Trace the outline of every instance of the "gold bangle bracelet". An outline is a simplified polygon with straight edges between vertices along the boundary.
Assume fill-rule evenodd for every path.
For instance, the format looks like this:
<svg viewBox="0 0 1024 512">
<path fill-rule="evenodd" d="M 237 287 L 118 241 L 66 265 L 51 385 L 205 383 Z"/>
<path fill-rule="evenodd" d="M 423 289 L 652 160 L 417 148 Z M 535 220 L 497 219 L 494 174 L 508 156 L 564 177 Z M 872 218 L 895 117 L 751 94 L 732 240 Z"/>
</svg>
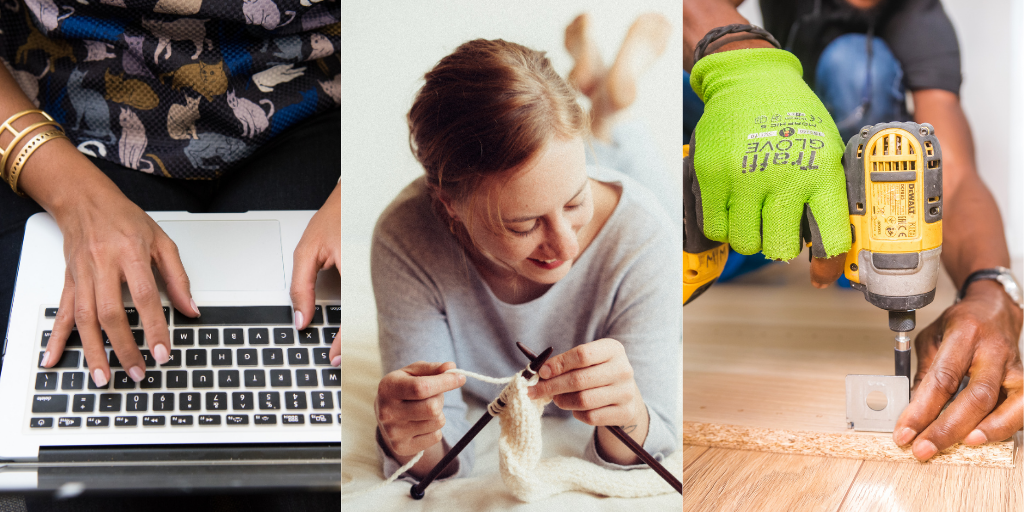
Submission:
<svg viewBox="0 0 1024 512">
<path fill-rule="evenodd" d="M 25 194 L 19 191 L 17 187 L 17 183 L 21 172 L 25 164 L 36 150 L 47 142 L 57 138 L 67 138 L 63 131 L 59 129 L 54 129 L 35 136 L 23 147 L 14 161 L 8 179 L 8 183 L 14 192 L 25 198 Z"/>
<path fill-rule="evenodd" d="M 0 127 L 0 138 L 2 138 L 4 132 L 11 132 L 12 138 L 16 138 L 22 132 L 13 127 L 13 123 L 17 120 L 28 115 L 34 114 L 38 114 L 45 118 L 48 121 L 55 122 L 54 119 L 45 112 L 37 109 L 32 109 L 16 113 L 8 118 Z M 0 149 L 0 157 L 4 157 L 9 149 L 13 149 L 9 144 L 7 147 Z M 0 172 L 4 170 L 4 168 L 0 168 Z"/>
<path fill-rule="evenodd" d="M 18 144 L 34 130 L 46 126 L 54 126 L 63 131 L 60 125 L 55 121 L 42 121 L 29 126 L 24 130 L 17 132 L 11 129 L 12 133 L 15 133 L 15 138 L 2 152 L 2 157 L 0 157 L 0 174 L 6 179 L 10 177 L 7 173 L 7 166 L 8 160 L 12 151 L 17 148 Z"/>
</svg>

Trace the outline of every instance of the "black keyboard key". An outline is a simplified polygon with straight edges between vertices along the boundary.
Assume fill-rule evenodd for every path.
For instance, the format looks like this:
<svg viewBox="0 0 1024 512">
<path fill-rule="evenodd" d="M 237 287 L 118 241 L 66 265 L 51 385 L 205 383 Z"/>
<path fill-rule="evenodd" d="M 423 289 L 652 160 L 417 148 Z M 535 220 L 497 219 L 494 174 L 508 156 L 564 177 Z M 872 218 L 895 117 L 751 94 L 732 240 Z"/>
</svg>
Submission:
<svg viewBox="0 0 1024 512">
<path fill-rule="evenodd" d="M 109 354 L 109 361 L 108 363 L 111 368 L 121 368 L 122 366 L 115 352 L 111 351 Z"/>
<path fill-rule="evenodd" d="M 142 393 L 131 393 L 126 396 L 126 403 L 125 412 L 144 412 L 148 410 L 148 394 Z"/>
<path fill-rule="evenodd" d="M 160 366 L 163 368 L 177 367 L 181 367 L 182 361 L 182 351 L 177 349 L 170 350 L 168 361 Z"/>
<path fill-rule="evenodd" d="M 181 371 L 170 371 L 166 372 L 167 380 L 167 388 L 170 389 L 188 388 L 188 372 L 183 370 Z"/>
<path fill-rule="evenodd" d="M 273 332 L 274 332 L 274 340 L 275 344 L 282 345 L 289 345 L 294 344 L 294 329 L 290 328 L 275 328 Z"/>
<path fill-rule="evenodd" d="M 30 428 L 53 428 L 53 417 L 34 417 L 30 419 Z"/>
<path fill-rule="evenodd" d="M 185 362 L 187 367 L 203 367 L 207 365 L 207 349 L 187 349 L 185 352 Z"/>
<path fill-rule="evenodd" d="M 115 427 L 132 427 L 137 426 L 137 416 L 116 416 L 114 422 Z"/>
<path fill-rule="evenodd" d="M 271 383 L 271 387 L 291 387 L 292 383 L 291 374 L 290 370 L 279 370 L 275 369 L 270 371 Z"/>
<path fill-rule="evenodd" d="M 82 342 L 80 334 L 78 330 L 72 330 L 65 342 L 65 347 L 83 347 Z"/>
<path fill-rule="evenodd" d="M 327 414 L 310 414 L 310 424 L 332 424 L 332 419 L 331 415 Z"/>
<path fill-rule="evenodd" d="M 174 393 L 155 393 L 153 396 L 153 411 L 175 411 L 175 397 Z"/>
<path fill-rule="evenodd" d="M 249 345 L 264 345 L 269 344 L 269 332 L 267 328 L 249 328 L 248 333 Z"/>
<path fill-rule="evenodd" d="M 144 330 L 140 329 L 134 329 L 131 331 L 135 342 L 137 346 L 143 346 L 145 341 Z"/>
<path fill-rule="evenodd" d="M 258 365 L 257 349 L 237 349 L 236 352 L 238 366 L 254 366 Z"/>
<path fill-rule="evenodd" d="M 135 307 L 126 307 L 125 311 L 129 325 L 135 326 L 139 325 L 140 316 Z"/>
<path fill-rule="evenodd" d="M 243 329 L 232 328 L 230 329 L 224 329 L 224 345 L 240 345 L 244 344 L 244 340 Z"/>
<path fill-rule="evenodd" d="M 162 379 L 163 373 L 160 371 L 146 371 L 143 379 L 140 383 L 140 387 L 143 389 L 160 389 L 162 386 Z"/>
<path fill-rule="evenodd" d="M 170 321 L 170 308 L 167 306 L 162 307 L 165 318 L 165 321 L 169 323 Z"/>
<path fill-rule="evenodd" d="M 193 388 L 212 388 L 214 384 L 213 374 L 213 370 L 193 370 L 192 374 Z"/>
<path fill-rule="evenodd" d="M 206 410 L 225 410 L 227 407 L 227 393 L 223 392 L 206 392 Z"/>
<path fill-rule="evenodd" d="M 143 416 L 143 426 L 163 426 L 165 423 L 165 416 Z"/>
<path fill-rule="evenodd" d="M 174 346 L 192 346 L 195 344 L 194 339 L 194 329 L 174 329 L 173 334 L 171 338 Z"/>
<path fill-rule="evenodd" d="M 308 323 L 311 325 L 323 325 L 323 313 L 321 305 L 315 305 L 314 310 L 313 319 Z"/>
<path fill-rule="evenodd" d="M 198 334 L 199 346 L 219 345 L 219 333 L 218 329 L 199 329 Z"/>
<path fill-rule="evenodd" d="M 170 426 L 191 426 L 193 423 L 193 415 L 171 415 Z"/>
<path fill-rule="evenodd" d="M 326 308 L 326 312 L 327 322 L 333 324 L 341 324 L 341 305 L 328 305 Z"/>
<path fill-rule="evenodd" d="M 300 344 L 311 344 L 318 345 L 320 342 L 320 336 L 319 331 L 315 328 L 308 328 L 298 332 L 298 338 Z"/>
<path fill-rule="evenodd" d="M 88 374 L 88 382 L 87 389 L 93 390 L 98 389 L 110 389 L 110 382 L 108 381 L 104 386 L 100 387 L 96 385 L 91 374 Z"/>
<path fill-rule="evenodd" d="M 334 368 L 332 369 L 323 369 L 322 371 L 323 385 L 327 387 L 340 387 L 340 368 Z"/>
<path fill-rule="evenodd" d="M 41 341 L 41 347 L 46 347 L 48 343 L 52 331 L 48 330 L 44 330 L 42 334 Z"/>
<path fill-rule="evenodd" d="M 258 387 L 261 388 L 266 386 L 265 379 L 265 370 L 245 370 L 243 374 L 244 378 L 245 387 L 250 388 Z"/>
<path fill-rule="evenodd" d="M 99 412 L 121 412 L 121 403 L 122 395 L 119 393 L 105 393 L 100 395 L 99 406 Z"/>
<path fill-rule="evenodd" d="M 258 398 L 261 410 L 273 410 L 280 409 L 280 397 L 278 392 L 258 392 Z"/>
<path fill-rule="evenodd" d="M 221 425 L 221 416 L 217 414 L 213 415 L 199 415 L 199 425 Z"/>
<path fill-rule="evenodd" d="M 228 425 L 245 425 L 249 424 L 248 415 L 225 415 L 225 423 Z"/>
<path fill-rule="evenodd" d="M 301 369 L 295 371 L 296 375 L 296 385 L 300 387 L 318 387 L 317 375 L 317 371 L 313 369 Z"/>
<path fill-rule="evenodd" d="M 331 365 L 330 355 L 329 357 L 330 348 L 326 347 L 318 347 L 313 349 L 313 363 L 316 365 Z"/>
<path fill-rule="evenodd" d="M 201 410 L 201 394 L 196 392 L 183 392 L 179 394 L 179 407 L 181 411 L 196 410 Z"/>
<path fill-rule="evenodd" d="M 59 374 L 54 372 L 40 372 L 36 374 L 35 390 L 56 390 L 59 378 Z"/>
<path fill-rule="evenodd" d="M 232 392 L 232 406 L 233 410 L 251 410 L 254 406 L 252 394 L 251 392 Z"/>
<path fill-rule="evenodd" d="M 55 318 L 58 310 L 58 308 L 45 308 L 44 311 L 44 316 L 47 318 Z"/>
<path fill-rule="evenodd" d="M 64 372 L 62 376 L 61 389 L 64 390 L 79 390 L 84 388 L 85 372 Z"/>
<path fill-rule="evenodd" d="M 314 409 L 333 409 L 333 399 L 332 394 L 328 391 L 314 391 L 310 393 L 313 410 Z"/>
<path fill-rule="evenodd" d="M 89 413 L 94 412 L 95 404 L 95 395 L 91 394 L 75 394 L 73 398 L 72 407 L 72 412 L 79 413 Z"/>
<path fill-rule="evenodd" d="M 123 371 L 116 371 L 113 375 L 114 389 L 135 389 L 136 385 L 135 381 L 129 376 L 127 372 Z"/>
<path fill-rule="evenodd" d="M 277 421 L 275 414 L 260 414 L 258 415 L 254 415 L 254 423 L 258 425 L 264 424 L 265 425 L 276 425 Z"/>
<path fill-rule="evenodd" d="M 142 356 L 146 367 L 156 367 L 156 362 L 149 350 L 139 350 Z"/>
<path fill-rule="evenodd" d="M 72 428 L 81 427 L 82 423 L 82 418 L 78 417 L 62 417 L 58 419 L 57 424 L 59 428 Z"/>
<path fill-rule="evenodd" d="M 177 311 L 173 312 L 175 325 L 289 325 L 293 323 L 292 310 L 290 306 L 203 306 L 200 310 L 202 315 L 197 318 L 186 317 Z"/>
<path fill-rule="evenodd" d="M 62 413 L 67 412 L 68 402 L 68 395 L 58 395 L 49 394 L 45 395 L 35 395 L 33 400 L 32 413 Z"/>
<path fill-rule="evenodd" d="M 306 393 L 302 391 L 290 391 L 285 393 L 285 405 L 287 409 L 295 409 L 304 410 L 307 408 Z"/>
<path fill-rule="evenodd" d="M 82 352 L 75 350 L 65 350 L 56 364 L 50 368 L 78 368 Z M 42 369 L 42 362 L 45 352 L 41 350 L 37 364 Z"/>
<path fill-rule="evenodd" d="M 284 358 L 282 349 L 274 348 L 264 348 L 262 351 L 262 360 L 264 366 L 276 366 L 284 364 Z"/>
<path fill-rule="evenodd" d="M 240 379 L 238 370 L 218 370 L 218 383 L 221 388 L 235 388 L 240 387 Z"/>
<path fill-rule="evenodd" d="M 211 362 L 212 366 L 232 366 L 232 349 L 212 349 L 211 358 Z"/>
<path fill-rule="evenodd" d="M 304 424 L 304 416 L 300 414 L 282 414 L 282 424 L 289 425 L 299 425 Z"/>
<path fill-rule="evenodd" d="M 108 417 L 87 417 L 85 423 L 87 427 L 105 427 L 109 426 L 110 421 Z"/>
<path fill-rule="evenodd" d="M 328 344 L 332 344 L 338 333 L 339 328 L 323 328 L 324 338 L 324 343 Z"/>
<path fill-rule="evenodd" d="M 307 349 L 303 348 L 287 348 L 288 361 L 290 365 L 305 365 L 309 364 L 309 355 Z"/>
</svg>

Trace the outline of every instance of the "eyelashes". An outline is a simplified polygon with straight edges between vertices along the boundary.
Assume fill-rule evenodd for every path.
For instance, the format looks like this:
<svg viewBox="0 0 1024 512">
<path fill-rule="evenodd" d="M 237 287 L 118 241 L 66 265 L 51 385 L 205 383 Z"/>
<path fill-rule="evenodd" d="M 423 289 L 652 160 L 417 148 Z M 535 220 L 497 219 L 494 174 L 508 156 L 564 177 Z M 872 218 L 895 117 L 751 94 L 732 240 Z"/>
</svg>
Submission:
<svg viewBox="0 0 1024 512">
<path fill-rule="evenodd" d="M 535 220 L 532 226 L 527 230 L 516 230 L 506 227 L 506 231 L 518 237 L 527 237 L 538 229 L 541 223 L 539 220 Z M 564 208 L 565 211 L 574 211 L 584 206 L 584 201 L 574 205 L 566 205 Z"/>
</svg>

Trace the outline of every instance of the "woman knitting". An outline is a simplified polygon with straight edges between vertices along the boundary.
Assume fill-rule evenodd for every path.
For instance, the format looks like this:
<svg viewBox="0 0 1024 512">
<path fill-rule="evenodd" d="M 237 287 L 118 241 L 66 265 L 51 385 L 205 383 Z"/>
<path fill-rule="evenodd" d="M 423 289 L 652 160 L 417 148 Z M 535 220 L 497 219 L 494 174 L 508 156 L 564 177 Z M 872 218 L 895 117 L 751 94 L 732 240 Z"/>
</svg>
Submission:
<svg viewBox="0 0 1024 512">
<path fill-rule="evenodd" d="M 590 119 L 576 102 L 574 90 L 555 73 L 544 54 L 503 40 L 466 42 L 429 71 L 408 115 L 411 148 L 426 174 L 405 188 L 382 214 L 375 229 L 371 258 L 384 372 L 376 400 L 379 443 L 388 475 L 423 450 L 425 454 L 408 472 L 421 479 L 468 430 L 466 396 L 492 401 L 499 389 L 446 371 L 456 367 L 491 376 L 509 376 L 526 366 L 516 341 L 537 352 L 551 346 L 555 353 L 540 370 L 542 380 L 530 390 L 530 398 L 553 398 L 547 414 L 570 415 L 592 426 L 618 425 L 659 460 L 677 449 L 681 322 L 681 245 L 678 227 L 652 192 L 624 173 L 586 165 L 586 148 L 632 156 L 622 168 L 642 168 L 656 158 L 623 146 L 637 137 L 620 136 L 614 118 L 633 101 L 635 78 L 664 50 L 670 28 L 659 15 L 643 15 L 634 23 L 613 66 L 606 72 L 588 35 L 585 15 L 567 29 L 566 45 L 577 61 L 570 79 L 593 101 Z M 601 466 L 627 469 L 641 462 L 606 429 L 595 429 L 584 457 Z M 470 474 L 472 450 L 464 450 L 442 477 Z"/>
</svg>

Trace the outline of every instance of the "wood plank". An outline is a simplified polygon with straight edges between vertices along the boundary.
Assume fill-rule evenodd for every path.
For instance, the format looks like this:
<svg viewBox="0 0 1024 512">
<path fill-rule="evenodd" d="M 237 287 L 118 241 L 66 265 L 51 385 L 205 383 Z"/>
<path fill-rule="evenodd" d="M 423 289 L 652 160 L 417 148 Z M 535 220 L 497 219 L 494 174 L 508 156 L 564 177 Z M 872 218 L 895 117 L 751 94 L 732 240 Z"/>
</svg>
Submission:
<svg viewBox="0 0 1024 512">
<path fill-rule="evenodd" d="M 683 472 L 684 498 L 683 509 L 689 512 L 760 511 L 771 512 L 784 511 L 833 511 L 838 509 L 862 462 L 848 459 L 838 459 L 711 448 Z"/>
<path fill-rule="evenodd" d="M 709 449 L 705 446 L 691 446 L 683 444 L 683 453 L 684 469 L 692 463 Z"/>
<path fill-rule="evenodd" d="M 1022 441 L 1024 438 L 1024 433 L 1019 431 L 1014 437 L 1015 443 L 1015 468 L 1011 471 L 1010 484 L 1010 493 L 1008 497 L 1008 510 L 1017 512 L 1024 511 L 1024 447 Z"/>
<path fill-rule="evenodd" d="M 913 511 L 956 512 L 960 511 L 1019 512 L 1019 509 L 1010 508 L 1008 502 L 1010 491 L 1011 475 L 1016 470 L 930 464 L 869 462 L 864 462 L 840 510 L 849 512 L 902 510 Z"/>
<path fill-rule="evenodd" d="M 908 447 L 897 447 L 893 442 L 890 434 L 862 433 L 827 433 L 811 431 L 792 431 L 706 423 L 684 422 L 684 444 L 689 445 L 795 454 L 848 458 L 863 460 L 917 463 Z M 957 444 L 937 454 L 925 464 L 970 466 L 1009 469 L 1013 467 L 1013 440 L 1002 443 L 994 443 L 973 447 Z"/>
</svg>

